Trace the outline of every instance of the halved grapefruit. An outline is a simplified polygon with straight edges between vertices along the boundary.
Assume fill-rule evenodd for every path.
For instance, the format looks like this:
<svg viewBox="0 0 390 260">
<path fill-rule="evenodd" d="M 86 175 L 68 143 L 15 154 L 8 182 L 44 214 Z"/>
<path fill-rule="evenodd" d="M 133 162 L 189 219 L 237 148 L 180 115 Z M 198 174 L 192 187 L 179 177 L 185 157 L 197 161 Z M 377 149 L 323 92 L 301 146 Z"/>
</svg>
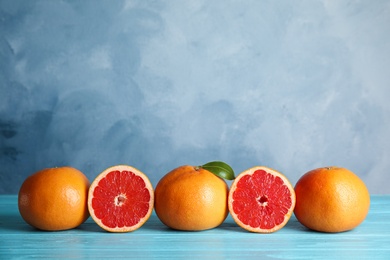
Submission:
<svg viewBox="0 0 390 260">
<path fill-rule="evenodd" d="M 132 166 L 124 165 L 117 165 L 109 168 L 100 173 L 92 183 L 89 190 L 88 199 L 88 208 L 91 216 L 96 223 L 106 231 L 115 232 L 127 232 L 136 230 L 144 224 L 149 218 L 153 210 L 154 200 L 154 193 L 152 185 L 146 175 Z"/>
<path fill-rule="evenodd" d="M 272 233 L 282 228 L 289 220 L 294 210 L 296 198 L 294 190 L 291 184 L 284 175 L 270 168 L 262 166 L 257 166 L 244 171 L 238 175 L 232 184 L 229 192 L 228 201 L 229 212 L 236 223 L 241 227 L 251 232 L 264 233 Z"/>
</svg>

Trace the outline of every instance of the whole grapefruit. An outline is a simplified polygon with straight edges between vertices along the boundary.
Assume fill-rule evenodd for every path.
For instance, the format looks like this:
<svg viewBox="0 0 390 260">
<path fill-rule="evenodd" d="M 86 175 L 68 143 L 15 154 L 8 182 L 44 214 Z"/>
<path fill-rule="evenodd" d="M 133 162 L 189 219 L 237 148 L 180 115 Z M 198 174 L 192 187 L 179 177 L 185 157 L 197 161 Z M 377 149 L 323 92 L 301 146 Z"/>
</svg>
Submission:
<svg viewBox="0 0 390 260">
<path fill-rule="evenodd" d="M 362 223 L 368 214 L 370 203 L 370 194 L 364 182 L 355 174 L 346 168 L 340 167 L 324 167 L 309 171 L 301 177 L 295 185 L 296 199 L 296 204 L 294 212 L 299 222 L 310 229 L 323 232 L 341 232 L 353 229 Z"/>
<path fill-rule="evenodd" d="M 78 226 L 84 222 L 89 216 L 87 204 L 88 189 L 90 184 L 86 176 L 80 171 L 72 167 L 60 167 L 56 168 L 48 168 L 37 172 L 27 178 L 23 183 L 19 191 L 18 198 L 18 209 L 23 219 L 32 226 L 42 230 L 54 231 L 70 229 Z"/>
<path fill-rule="evenodd" d="M 165 225 L 171 228 L 179 230 L 196 231 L 210 229 L 219 226 L 226 219 L 228 212 L 227 200 L 228 194 L 228 186 L 224 180 L 204 168 L 186 165 L 177 168 L 166 174 L 158 183 L 155 189 L 155 210 L 158 217 Z"/>
</svg>

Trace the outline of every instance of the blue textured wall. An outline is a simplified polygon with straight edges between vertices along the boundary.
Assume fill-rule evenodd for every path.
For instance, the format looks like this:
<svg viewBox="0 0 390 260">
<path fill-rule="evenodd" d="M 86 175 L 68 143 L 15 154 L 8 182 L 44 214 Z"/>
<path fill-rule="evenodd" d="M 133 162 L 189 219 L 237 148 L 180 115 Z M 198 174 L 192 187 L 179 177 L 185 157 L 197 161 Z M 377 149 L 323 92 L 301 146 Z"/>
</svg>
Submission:
<svg viewBox="0 0 390 260">
<path fill-rule="evenodd" d="M 154 184 L 169 170 L 184 164 L 198 165 L 213 160 L 225 160 L 238 172 L 256 165 L 265 165 L 282 171 L 294 184 L 303 173 L 316 167 L 334 165 L 347 167 L 359 175 L 367 184 L 371 193 L 390 193 L 390 186 L 387 182 L 390 166 L 390 0 L 340 1 L 223 1 L 30 1 L 0 0 L 0 193 L 16 193 L 25 178 L 37 170 L 47 167 L 70 165 L 82 170 L 91 180 L 106 167 L 116 164 L 130 164 L 145 172 Z"/>
</svg>

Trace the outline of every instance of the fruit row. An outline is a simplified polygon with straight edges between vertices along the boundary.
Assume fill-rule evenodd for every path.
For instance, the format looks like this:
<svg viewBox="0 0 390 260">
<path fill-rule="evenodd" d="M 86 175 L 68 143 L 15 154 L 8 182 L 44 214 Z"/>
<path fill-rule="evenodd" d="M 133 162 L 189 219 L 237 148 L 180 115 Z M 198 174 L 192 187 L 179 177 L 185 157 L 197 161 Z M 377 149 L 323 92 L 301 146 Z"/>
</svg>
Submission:
<svg viewBox="0 0 390 260">
<path fill-rule="evenodd" d="M 198 231 L 214 228 L 222 224 L 230 213 L 237 225 L 250 232 L 269 233 L 279 230 L 284 227 L 294 213 L 300 223 L 310 229 L 322 232 L 341 232 L 353 229 L 362 223 L 368 213 L 370 204 L 370 195 L 364 183 L 357 175 L 345 168 L 339 167 L 325 167 L 312 170 L 303 175 L 293 187 L 285 175 L 273 169 L 263 166 L 252 167 L 235 176 L 233 169 L 224 162 L 216 161 L 199 166 L 184 165 L 174 169 L 162 177 L 154 189 L 146 174 L 131 166 L 125 165 L 112 166 L 101 173 L 91 183 L 83 173 L 72 167 L 47 168 L 33 174 L 23 182 L 18 195 L 18 208 L 23 219 L 32 226 L 41 230 L 55 231 L 75 228 L 81 224 L 90 216 L 101 227 L 110 232 L 129 232 L 140 228 L 149 218 L 153 210 L 162 223 L 173 229 L 191 231 Z M 224 179 L 233 180 L 230 189 Z"/>
</svg>

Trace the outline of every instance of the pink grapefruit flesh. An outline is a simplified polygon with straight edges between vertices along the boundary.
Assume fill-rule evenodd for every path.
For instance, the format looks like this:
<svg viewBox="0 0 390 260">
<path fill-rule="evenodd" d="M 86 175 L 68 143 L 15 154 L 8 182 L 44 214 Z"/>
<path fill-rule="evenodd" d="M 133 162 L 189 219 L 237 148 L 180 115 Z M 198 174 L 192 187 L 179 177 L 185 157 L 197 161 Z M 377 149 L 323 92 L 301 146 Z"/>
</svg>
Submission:
<svg viewBox="0 0 390 260">
<path fill-rule="evenodd" d="M 113 232 L 127 232 L 136 230 L 146 222 L 152 213 L 154 201 L 154 195 L 152 186 L 146 175 L 133 167 L 125 165 L 119 165 L 108 168 L 104 171 L 93 181 L 89 190 L 88 203 L 90 214 L 93 219 L 99 226 L 108 231 Z"/>
</svg>

